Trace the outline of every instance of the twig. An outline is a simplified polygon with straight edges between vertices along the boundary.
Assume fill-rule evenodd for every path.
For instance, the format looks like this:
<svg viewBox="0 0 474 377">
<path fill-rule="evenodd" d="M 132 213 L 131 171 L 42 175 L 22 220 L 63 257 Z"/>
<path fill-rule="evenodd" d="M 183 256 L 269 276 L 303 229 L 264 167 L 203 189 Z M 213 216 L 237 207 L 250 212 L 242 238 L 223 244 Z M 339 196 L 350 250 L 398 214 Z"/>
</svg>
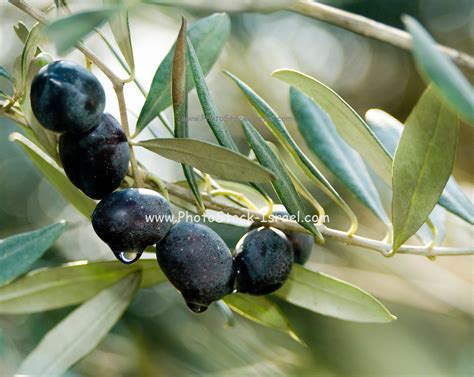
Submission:
<svg viewBox="0 0 474 377">
<path fill-rule="evenodd" d="M 257 220 L 265 220 L 267 224 L 284 231 L 291 231 L 306 232 L 301 226 L 294 221 L 282 218 L 275 217 L 271 219 L 266 219 L 262 213 L 248 209 L 229 206 L 216 201 L 208 197 L 204 197 L 203 200 L 207 209 L 218 211 L 244 219 L 256 221 Z M 389 256 L 392 248 L 391 244 L 381 241 L 371 239 L 355 235 L 349 237 L 346 232 L 330 228 L 324 225 L 316 225 L 322 234 L 326 237 L 332 239 L 351 245 L 367 249 L 374 250 L 385 256 Z M 459 248 L 449 247 L 434 247 L 403 245 L 397 251 L 398 254 L 406 254 L 419 255 L 427 257 L 446 256 L 473 255 L 474 253 L 474 247 Z M 190 203 L 194 203 L 195 199 L 191 191 L 183 187 L 170 183 L 165 184 L 170 195 Z"/>
<path fill-rule="evenodd" d="M 122 126 L 129 142 L 130 152 L 130 160 L 132 168 L 132 173 L 135 180 L 135 184 L 138 188 L 143 186 L 143 181 L 138 165 L 135 155 L 133 145 L 130 144 L 130 133 L 127 113 L 126 106 L 123 89 L 124 85 L 123 83 L 118 84 L 113 86 L 116 93 L 118 101 L 121 121 Z"/>
<path fill-rule="evenodd" d="M 300 0 L 292 10 L 329 22 L 360 34 L 382 40 L 406 49 L 410 49 L 410 40 L 406 33 L 400 31 L 361 17 L 342 11 L 305 0 Z M 250 209 L 233 207 L 220 203 L 209 197 L 203 197 L 206 208 L 218 211 L 244 219 L 248 219 L 264 221 L 281 230 L 305 232 L 303 228 L 294 221 L 281 218 L 266 219 L 264 215 L 259 212 Z M 391 245 L 383 241 L 379 241 L 355 235 L 349 235 L 345 232 L 329 228 L 319 223 L 318 228 L 324 236 L 351 245 L 377 251 L 386 256 L 391 255 Z M 75 46 L 96 65 L 110 80 L 113 84 L 118 100 L 122 125 L 129 138 L 130 135 L 125 100 L 123 91 L 124 81 L 117 76 L 91 51 L 80 43 Z M 396 253 L 420 255 L 427 257 L 464 255 L 474 255 L 474 248 L 433 247 L 402 245 Z M 190 203 L 195 203 L 194 195 L 190 190 L 172 183 L 165 183 L 166 188 L 171 195 Z M 47 25 L 47 20 L 43 13 L 35 9 L 22 0 L 9 0 L 9 2 L 42 23 Z M 474 58 L 450 49 L 440 47 L 459 64 L 471 69 L 474 67 Z M 141 172 L 131 146 L 131 160 L 135 181 L 138 186 L 143 187 Z M 381 32 L 381 27 L 385 39 L 377 38 L 373 35 L 374 31 Z M 21 124 L 20 119 L 8 113 L 9 117 Z M 395 33 L 399 34 L 397 38 L 393 39 Z M 408 46 L 403 41 L 408 38 Z"/>
<path fill-rule="evenodd" d="M 399 29 L 383 24 L 362 16 L 358 15 L 310 0 L 300 0 L 288 8 L 288 10 L 316 19 L 329 23 L 360 35 L 374 39 L 408 51 L 412 51 L 412 43 L 410 34 Z M 469 70 L 474 71 L 474 57 L 465 53 L 459 51 L 439 44 L 438 48 L 458 65 Z"/>
</svg>

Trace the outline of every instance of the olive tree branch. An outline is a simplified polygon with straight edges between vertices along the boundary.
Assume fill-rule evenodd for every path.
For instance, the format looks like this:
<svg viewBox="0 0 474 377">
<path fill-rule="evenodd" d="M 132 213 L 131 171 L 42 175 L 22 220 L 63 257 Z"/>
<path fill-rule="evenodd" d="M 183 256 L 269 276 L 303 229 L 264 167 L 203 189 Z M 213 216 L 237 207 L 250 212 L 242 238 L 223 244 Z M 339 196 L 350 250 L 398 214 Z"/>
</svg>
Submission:
<svg viewBox="0 0 474 377">
<path fill-rule="evenodd" d="M 268 224 L 283 231 L 292 231 L 305 232 L 307 231 L 294 221 L 275 217 L 270 219 L 265 217 L 262 213 L 246 208 L 230 206 L 217 201 L 211 197 L 202 197 L 207 210 L 208 209 L 218 211 L 243 219 L 247 219 L 264 221 Z M 392 245 L 386 242 L 355 235 L 349 236 L 346 232 L 330 228 L 322 224 L 315 225 L 325 237 L 339 241 L 349 245 L 355 246 L 376 251 L 385 256 L 391 256 Z M 406 254 L 419 255 L 427 257 L 447 256 L 474 255 L 474 247 L 459 248 L 451 247 L 433 247 L 409 245 L 402 245 L 397 252 L 399 254 Z M 190 203 L 194 203 L 194 197 L 191 191 L 181 186 L 169 182 L 165 182 L 166 187 L 170 195 Z"/>
<path fill-rule="evenodd" d="M 377 40 L 408 51 L 412 51 L 412 40 L 410 34 L 404 31 L 378 22 L 362 16 L 310 0 L 299 0 L 286 9 L 300 14 L 306 16 L 326 22 L 357 34 Z M 474 71 L 474 57 L 470 55 L 442 45 L 438 45 L 439 50 L 443 53 L 459 66 Z"/>
<path fill-rule="evenodd" d="M 130 159 L 134 178 L 137 185 L 142 186 L 143 182 L 134 153 L 133 147 L 130 142 L 130 133 L 124 93 L 123 91 L 124 85 L 129 79 L 123 80 L 119 78 L 96 54 L 81 43 L 78 43 L 74 46 L 80 51 L 103 72 L 112 83 L 116 94 L 120 113 L 121 123 L 130 145 Z M 31 6 L 23 0 L 9 0 L 9 2 L 42 24 L 47 25 L 48 21 L 44 13 Z"/>
</svg>

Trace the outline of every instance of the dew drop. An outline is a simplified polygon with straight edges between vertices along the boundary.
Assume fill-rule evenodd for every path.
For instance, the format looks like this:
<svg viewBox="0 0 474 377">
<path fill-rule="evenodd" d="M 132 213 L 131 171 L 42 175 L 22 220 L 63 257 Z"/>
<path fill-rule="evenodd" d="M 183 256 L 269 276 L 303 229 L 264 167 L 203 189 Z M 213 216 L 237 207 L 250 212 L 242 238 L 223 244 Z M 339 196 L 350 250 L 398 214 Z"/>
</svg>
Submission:
<svg viewBox="0 0 474 377">
<path fill-rule="evenodd" d="M 204 306 L 189 302 L 186 302 L 186 303 L 190 310 L 196 313 L 201 313 L 205 312 L 208 308 L 208 306 Z"/>
<path fill-rule="evenodd" d="M 114 254 L 119 261 L 125 264 L 131 264 L 139 260 L 143 252 L 143 250 L 139 250 L 131 249 L 133 250 L 121 251 L 114 251 Z"/>
</svg>

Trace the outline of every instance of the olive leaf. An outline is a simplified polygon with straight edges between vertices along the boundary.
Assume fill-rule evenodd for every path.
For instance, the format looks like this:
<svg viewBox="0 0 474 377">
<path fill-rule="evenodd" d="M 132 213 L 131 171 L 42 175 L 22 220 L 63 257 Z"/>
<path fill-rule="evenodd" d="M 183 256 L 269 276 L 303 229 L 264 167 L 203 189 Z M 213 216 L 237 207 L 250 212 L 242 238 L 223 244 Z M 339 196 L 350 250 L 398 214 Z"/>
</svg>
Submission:
<svg viewBox="0 0 474 377">
<path fill-rule="evenodd" d="M 181 27 L 175 44 L 175 48 L 173 56 L 172 77 L 172 100 L 174 119 L 175 138 L 189 138 L 188 121 L 188 105 L 186 68 L 187 64 L 186 20 L 183 18 Z M 205 207 L 203 201 L 196 179 L 195 174 L 191 166 L 184 164 L 182 166 L 184 175 L 195 198 L 198 210 L 201 214 L 205 211 Z"/>
<path fill-rule="evenodd" d="M 355 149 L 379 176 L 390 185 L 391 183 L 392 162 L 388 153 L 361 117 L 334 91 L 322 83 L 311 77 L 297 71 L 284 69 L 273 72 L 273 76 L 300 90 L 309 97 L 323 109 L 331 118 L 339 133 L 351 147 Z"/>
<path fill-rule="evenodd" d="M 302 307 L 311 311 L 343 320 L 366 323 L 385 323 L 393 321 L 396 317 L 392 315 L 384 305 L 370 294 L 360 288 L 341 280 L 323 273 L 310 271 L 301 266 L 295 264 L 288 280 L 283 287 L 274 294 L 278 297 L 295 305 Z"/>
<path fill-rule="evenodd" d="M 89 198 L 71 183 L 64 173 L 51 158 L 42 151 L 33 143 L 22 135 L 17 133 L 14 133 L 10 135 L 9 139 L 19 144 L 32 162 L 67 201 L 72 204 L 75 208 L 87 218 L 89 219 L 95 208 L 96 202 Z"/>
<path fill-rule="evenodd" d="M 25 44 L 29 34 L 29 30 L 27 27 L 22 21 L 18 21 L 14 26 L 14 29 L 15 33 L 19 39 L 24 45 L 24 42 Z"/>
<path fill-rule="evenodd" d="M 305 220 L 307 214 L 302 200 L 293 184 L 291 179 L 282 163 L 267 144 L 263 138 L 246 118 L 241 118 L 241 122 L 248 142 L 251 148 L 254 152 L 259 162 L 264 166 L 273 172 L 276 178 L 272 180 L 272 184 L 280 200 L 290 214 L 295 217 L 300 224 L 316 237 L 319 242 L 324 242 L 324 238 L 314 224 Z"/>
<path fill-rule="evenodd" d="M 431 35 L 412 17 L 406 15 L 401 18 L 412 37 L 413 47 L 413 54 L 416 63 L 421 72 L 430 83 L 431 81 L 438 92 L 448 104 L 474 127 L 474 89 L 469 82 L 463 75 L 459 68 L 444 54 L 440 50 Z"/>
<path fill-rule="evenodd" d="M 235 312 L 243 317 L 260 324 L 286 333 L 299 342 L 301 341 L 292 329 L 290 324 L 287 318 L 281 311 L 277 305 L 267 298 L 263 296 L 254 296 L 242 294 L 233 294 L 225 297 L 224 302 Z"/>
<path fill-rule="evenodd" d="M 54 42 L 57 50 L 61 56 L 71 50 L 75 44 L 84 38 L 96 28 L 104 23 L 114 15 L 117 13 L 120 8 L 116 7 L 112 7 L 110 8 L 103 8 L 95 10 L 88 10 L 75 13 L 56 20 L 50 23 L 46 29 L 46 33 L 49 39 Z"/>
<path fill-rule="evenodd" d="M 113 35 L 116 42 L 132 73 L 135 71 L 135 67 L 133 49 L 132 45 L 130 32 L 128 10 L 124 10 L 116 13 L 109 18 L 109 24 Z M 109 4 L 114 2 L 108 1 Z"/>
<path fill-rule="evenodd" d="M 227 14 L 215 14 L 199 20 L 191 25 L 187 34 L 194 47 L 204 73 L 207 74 L 210 70 L 219 56 L 230 33 L 230 20 Z M 171 78 L 172 64 L 174 45 L 159 66 L 154 76 L 148 95 L 138 118 L 136 128 L 136 134 L 142 131 L 159 113 L 167 108 L 171 105 Z M 187 90 L 190 91 L 194 86 L 191 70 L 187 68 Z"/>
<path fill-rule="evenodd" d="M 6 68 L 0 65 L 0 77 L 3 77 L 11 82 L 13 82 L 13 78 Z"/>
<path fill-rule="evenodd" d="M 193 45 L 189 37 L 187 41 L 188 47 L 188 54 L 190 65 L 194 80 L 195 85 L 199 100 L 207 122 L 220 145 L 232 150 L 237 151 L 237 147 L 229 131 L 222 120 L 222 118 L 213 101 L 208 87 L 205 81 L 205 76 Z"/>
<path fill-rule="evenodd" d="M 308 97 L 294 87 L 290 87 L 290 100 L 292 112 L 295 117 L 299 129 L 309 148 L 329 169 L 343 184 L 385 224 L 389 224 L 390 221 L 383 207 L 381 200 L 364 163 L 360 155 L 349 146 L 339 135 L 329 115 Z"/>
<path fill-rule="evenodd" d="M 37 230 L 15 235 L 0 241 L 0 264 L 2 267 L 0 270 L 0 285 L 9 281 L 26 272 L 50 247 L 63 232 L 66 225 L 66 221 L 61 222 L 47 226 Z"/>
<path fill-rule="evenodd" d="M 244 156 L 228 149 L 207 142 L 191 139 L 181 139 L 161 138 L 142 141 L 135 144 L 141 146 L 166 158 L 185 164 L 192 166 L 202 171 L 225 179 L 244 182 L 265 182 L 271 180 L 274 176 L 271 171 L 250 160 Z"/>
<path fill-rule="evenodd" d="M 433 87 L 429 87 L 423 94 L 407 119 L 402 135 L 395 154 L 393 170 L 393 182 L 392 217 L 394 229 L 393 249 L 396 250 L 421 227 L 439 199 L 451 173 L 454 161 L 459 129 L 459 122 L 457 116 L 448 108 L 435 91 Z"/>
<path fill-rule="evenodd" d="M 298 165 L 305 173 L 311 179 L 330 197 L 346 212 L 351 219 L 352 227 L 357 224 L 357 220 L 351 209 L 320 171 L 304 153 L 287 130 L 285 125 L 275 111 L 252 89 L 245 83 L 237 77 L 229 72 L 225 72 L 238 86 L 245 95 L 258 114 L 262 117 L 266 125 L 287 151 Z"/>
<path fill-rule="evenodd" d="M 37 49 L 39 45 L 42 41 L 44 37 L 43 30 L 44 32 L 44 27 L 40 23 L 36 23 L 32 28 L 27 37 L 21 56 L 21 77 L 17 87 L 22 93 L 25 93 L 27 84 L 27 80 L 30 64 L 34 58 L 36 54 Z"/>
<path fill-rule="evenodd" d="M 24 375 L 37 375 L 46 376 L 61 375 L 95 348 L 120 318 L 132 300 L 139 286 L 141 277 L 140 272 L 134 272 L 110 287 L 104 290 L 72 312 L 45 335 L 41 341 L 22 363 L 17 373 Z"/>
<path fill-rule="evenodd" d="M 142 276 L 140 287 L 147 288 L 167 280 L 161 271 L 155 259 L 142 259 L 131 265 L 126 265 L 117 261 L 108 261 L 96 262 L 78 261 L 56 267 L 39 269 L 11 283 L 0 288 L 0 313 L 7 314 L 22 314 L 42 312 L 78 304 L 90 299 L 104 289 L 131 273 L 139 271 Z"/>
<path fill-rule="evenodd" d="M 199 100 L 207 122 L 220 145 L 238 153 L 238 149 L 228 129 L 222 120 L 220 113 L 215 105 L 205 80 L 205 75 L 204 73 L 193 45 L 190 39 L 188 37 L 188 54 L 190 66 Z M 255 183 L 249 183 L 254 188 L 264 197 L 268 196 L 263 188 L 259 185 Z"/>
<path fill-rule="evenodd" d="M 371 109 L 365 115 L 367 122 L 377 136 L 381 141 L 392 156 L 394 155 L 403 130 L 403 124 L 387 113 L 378 109 Z M 468 197 L 463 191 L 453 176 L 450 176 L 438 202 L 438 204 L 450 212 L 456 215 L 472 225 L 474 222 L 474 206 Z"/>
</svg>

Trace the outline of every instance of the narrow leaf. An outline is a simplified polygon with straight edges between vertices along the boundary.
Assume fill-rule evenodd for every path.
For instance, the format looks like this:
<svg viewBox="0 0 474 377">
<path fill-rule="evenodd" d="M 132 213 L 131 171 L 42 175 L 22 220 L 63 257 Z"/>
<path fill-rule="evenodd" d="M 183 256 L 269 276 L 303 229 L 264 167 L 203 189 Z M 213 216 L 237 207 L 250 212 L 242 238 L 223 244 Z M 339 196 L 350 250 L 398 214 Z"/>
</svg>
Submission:
<svg viewBox="0 0 474 377">
<path fill-rule="evenodd" d="M 135 69 L 134 57 L 131 39 L 129 23 L 128 11 L 124 10 L 126 11 L 121 11 L 109 18 L 109 24 L 115 40 L 132 73 Z"/>
<path fill-rule="evenodd" d="M 89 198 L 72 184 L 61 169 L 57 165 L 54 161 L 30 141 L 20 134 L 14 133 L 10 135 L 9 139 L 19 144 L 33 163 L 66 200 L 70 203 L 81 213 L 87 218 L 89 219 L 96 205 L 95 201 Z"/>
<path fill-rule="evenodd" d="M 245 318 L 264 326 L 284 332 L 299 341 L 299 340 L 291 328 L 289 321 L 281 311 L 277 305 L 264 296 L 253 296 L 241 294 L 233 294 L 225 297 L 224 300 L 227 305 L 235 312 Z"/>
<path fill-rule="evenodd" d="M 14 30 L 16 34 L 19 39 L 23 44 L 25 44 L 29 34 L 29 30 L 27 27 L 22 21 L 18 21 L 14 26 Z"/>
<path fill-rule="evenodd" d="M 352 193 L 376 215 L 380 220 L 386 224 L 391 223 L 383 207 L 381 200 L 364 163 L 360 155 L 349 146 L 339 135 L 329 115 L 308 97 L 294 87 L 290 87 L 290 98 L 292 111 L 300 131 L 307 144 L 310 149 Z"/>
<path fill-rule="evenodd" d="M 0 284 L 3 284 L 13 279 L 26 272 L 52 245 L 65 229 L 66 223 L 67 222 L 63 221 L 58 223 L 50 225 L 34 231 L 18 234 L 0 241 L 0 264 L 2 267 L 0 270 Z"/>
<path fill-rule="evenodd" d="M 313 78 L 296 71 L 290 70 L 278 70 L 273 73 L 273 76 L 297 88 L 307 95 L 325 111 L 328 113 L 337 129 L 338 133 L 342 136 L 349 145 L 353 147 L 384 181 L 391 185 L 391 180 L 392 162 L 388 153 L 361 117 L 336 93 L 331 89 Z"/>
<path fill-rule="evenodd" d="M 199 100 L 207 122 L 220 145 L 236 152 L 239 152 L 236 144 L 235 143 L 218 110 L 214 103 L 208 87 L 205 80 L 205 75 L 200 64 L 197 54 L 190 39 L 188 37 L 188 55 L 191 69 Z M 258 191 L 263 197 L 267 197 L 267 195 L 262 187 L 254 183 L 249 184 Z"/>
<path fill-rule="evenodd" d="M 131 265 L 125 265 L 117 261 L 93 262 L 75 262 L 57 267 L 39 269 L 11 283 L 0 288 L 0 314 L 22 314 L 42 312 L 78 304 L 90 299 L 104 289 L 110 286 L 130 273 L 139 271 L 142 275 L 140 287 L 145 288 L 166 281 L 164 276 L 155 260 L 142 259 Z"/>
<path fill-rule="evenodd" d="M 402 19 L 408 31 L 412 35 L 413 52 L 416 63 L 421 72 L 430 83 L 431 81 L 438 92 L 448 104 L 474 127 L 474 89 L 456 65 L 440 51 L 435 41 L 417 20 L 409 16 L 403 16 Z"/>
<path fill-rule="evenodd" d="M 230 20 L 227 14 L 214 14 L 198 21 L 191 25 L 187 34 L 194 47 L 204 73 L 207 74 L 210 70 L 219 56 L 230 33 Z M 173 53 L 174 48 L 173 46 L 159 66 L 152 81 L 148 96 L 138 118 L 136 128 L 136 135 L 161 112 L 171 105 L 171 77 Z M 188 69 L 187 74 L 188 92 L 194 87 L 194 83 L 190 69 Z"/>
<path fill-rule="evenodd" d="M 256 111 L 264 120 L 267 126 L 308 177 L 309 177 L 330 197 L 347 212 L 353 222 L 355 217 L 349 207 L 319 170 L 303 152 L 289 133 L 281 119 L 271 107 L 254 91 L 245 83 L 237 77 L 229 72 L 225 72 L 240 88 Z"/>
<path fill-rule="evenodd" d="M 378 109 L 371 109 L 366 114 L 366 120 L 374 132 L 381 141 L 392 156 L 394 155 L 403 130 L 403 124 L 387 113 Z M 453 177 L 451 175 L 438 202 L 438 204 L 447 210 L 463 219 L 471 224 L 474 224 L 474 207 L 470 200 Z"/>
<path fill-rule="evenodd" d="M 75 13 L 54 21 L 48 25 L 46 31 L 47 35 L 54 43 L 59 54 L 65 54 L 78 42 L 94 30 L 94 28 L 98 27 L 104 23 L 117 12 L 118 8 L 103 8 L 96 10 L 89 10 Z"/>
<path fill-rule="evenodd" d="M 186 66 L 187 62 L 186 33 L 186 21 L 183 17 L 182 25 L 177 38 L 173 57 L 172 78 L 172 99 L 174 119 L 175 138 L 189 138 L 188 123 L 188 108 Z M 189 186 L 195 197 L 198 210 L 202 214 L 205 210 L 204 205 L 193 168 L 189 165 L 183 164 L 182 166 L 184 174 Z"/>
<path fill-rule="evenodd" d="M 392 321 L 396 319 L 383 304 L 371 295 L 360 288 L 331 276 L 322 273 L 310 271 L 299 265 L 294 265 L 292 272 L 286 284 L 275 293 L 275 295 L 295 305 L 302 307 L 311 311 L 343 320 L 366 323 L 384 323 Z"/>
<path fill-rule="evenodd" d="M 213 132 L 220 145 L 232 150 L 237 151 L 237 147 L 229 131 L 224 123 L 220 114 L 213 102 L 209 89 L 205 81 L 205 75 L 202 69 L 196 52 L 190 39 L 188 39 L 188 55 L 191 69 L 193 76 L 196 89 L 200 103 L 208 124 Z"/>
<path fill-rule="evenodd" d="M 159 139 L 153 139 L 139 142 L 137 145 L 144 147 L 166 158 L 192 166 L 202 171 L 225 179 L 244 182 L 267 182 L 273 178 L 272 172 L 240 154 L 219 146 L 210 143 L 192 139 L 176 139 L 163 138 Z"/>
<path fill-rule="evenodd" d="M 13 78 L 10 74 L 7 69 L 0 65 L 0 77 L 3 77 L 11 82 L 13 82 Z"/>
<path fill-rule="evenodd" d="M 95 348 L 119 319 L 129 305 L 137 290 L 140 283 L 140 272 L 134 272 L 111 287 L 104 290 L 75 310 L 48 332 L 38 345 L 23 362 L 19 369 L 18 374 L 27 375 L 33 375 L 52 376 L 61 375 Z"/>
<path fill-rule="evenodd" d="M 18 88 L 24 93 L 26 89 L 27 79 L 30 64 L 34 58 L 36 54 L 37 49 L 44 36 L 43 31 L 44 27 L 40 23 L 36 23 L 32 28 L 28 35 L 27 39 L 24 46 L 21 57 L 21 80 Z"/>
<path fill-rule="evenodd" d="M 241 121 L 245 135 L 250 146 L 260 163 L 274 173 L 276 178 L 272 180 L 272 184 L 280 200 L 291 215 L 295 217 L 299 223 L 316 237 L 320 242 L 324 242 L 324 238 L 314 224 L 305 220 L 307 214 L 300 196 L 294 186 L 290 177 L 287 173 L 282 163 L 267 144 L 261 135 L 255 129 L 247 119 L 241 117 Z"/>
<path fill-rule="evenodd" d="M 394 239 L 393 246 L 395 251 L 411 236 L 421 227 L 439 199 L 451 173 L 454 161 L 459 129 L 459 123 L 457 117 L 439 98 L 431 86 L 424 93 L 408 118 L 394 158 L 393 179 L 392 217 L 394 228 Z"/>
</svg>

